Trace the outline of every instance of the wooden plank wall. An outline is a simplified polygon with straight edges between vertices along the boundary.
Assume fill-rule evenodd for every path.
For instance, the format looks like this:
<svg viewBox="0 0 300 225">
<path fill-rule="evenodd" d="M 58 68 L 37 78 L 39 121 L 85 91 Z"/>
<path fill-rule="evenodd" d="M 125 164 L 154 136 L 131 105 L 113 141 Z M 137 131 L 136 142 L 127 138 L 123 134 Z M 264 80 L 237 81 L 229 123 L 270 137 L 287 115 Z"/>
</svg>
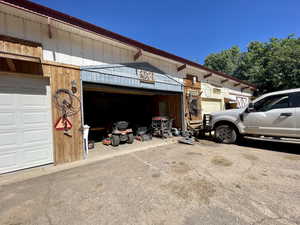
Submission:
<svg viewBox="0 0 300 225">
<path fill-rule="evenodd" d="M 25 62 L 19 60 L 15 65 L 18 70 L 14 72 L 17 72 L 40 75 L 40 76 L 49 77 L 52 95 L 52 97 L 59 88 L 71 89 L 71 81 L 74 80 L 77 82 L 77 91 L 76 95 L 81 99 L 81 91 L 80 72 L 79 67 L 44 61 L 42 59 L 42 48 L 41 44 L 17 38 L 0 35 L 0 51 L 21 55 L 32 56 L 37 57 L 41 59 L 42 64 L 39 63 Z M 63 134 L 63 131 L 57 131 L 54 127 L 55 122 L 60 118 L 61 114 L 52 100 L 53 133 L 53 138 L 54 160 L 55 164 L 59 164 L 67 162 L 70 162 L 82 159 L 83 151 L 81 125 L 81 111 L 69 118 L 73 126 L 69 132 L 73 137 L 69 137 Z M 10 68 L 0 67 L 1 70 L 7 70 Z M 19 69 L 26 66 L 26 71 Z M 41 73 L 39 70 L 41 67 Z"/>
<path fill-rule="evenodd" d="M 52 101 L 53 130 L 54 144 L 54 154 L 55 164 L 59 164 L 79 160 L 83 158 L 83 139 L 81 129 L 81 111 L 72 117 L 68 118 L 71 122 L 73 126 L 71 130 L 70 129 L 68 133 L 73 137 L 66 136 L 63 131 L 59 131 L 54 128 L 55 123 L 61 116 L 61 112 L 56 107 L 53 100 Z M 61 64 L 53 63 L 47 62 L 49 63 L 43 63 L 44 76 L 50 77 L 50 81 L 52 96 L 53 97 L 56 91 L 61 88 L 71 89 L 71 81 L 74 80 L 77 82 L 77 91 L 76 95 L 81 99 L 80 72 L 79 68 L 67 66 Z"/>
<path fill-rule="evenodd" d="M 174 119 L 173 126 L 177 128 L 182 128 L 181 109 L 181 104 L 180 95 L 156 95 L 158 96 L 154 96 L 154 102 L 155 110 L 154 110 L 156 115 L 158 116 L 159 114 L 159 102 L 166 102 L 168 107 L 169 116 Z"/>
<path fill-rule="evenodd" d="M 42 49 L 41 44 L 16 38 L 3 35 L 0 35 L 0 51 L 16 54 L 18 54 L 28 56 L 32 56 L 42 58 Z"/>
<path fill-rule="evenodd" d="M 185 104 L 184 109 L 185 107 L 185 119 L 187 122 L 192 120 L 193 121 L 198 121 L 202 120 L 202 118 L 201 111 L 197 117 L 193 116 L 192 115 L 192 119 L 190 119 L 189 112 L 189 94 L 191 91 L 195 93 L 199 92 L 198 99 L 198 106 L 200 109 L 201 110 L 201 94 L 200 96 L 201 90 L 201 84 L 198 80 L 194 85 L 191 79 L 184 79 L 184 90 Z"/>
</svg>

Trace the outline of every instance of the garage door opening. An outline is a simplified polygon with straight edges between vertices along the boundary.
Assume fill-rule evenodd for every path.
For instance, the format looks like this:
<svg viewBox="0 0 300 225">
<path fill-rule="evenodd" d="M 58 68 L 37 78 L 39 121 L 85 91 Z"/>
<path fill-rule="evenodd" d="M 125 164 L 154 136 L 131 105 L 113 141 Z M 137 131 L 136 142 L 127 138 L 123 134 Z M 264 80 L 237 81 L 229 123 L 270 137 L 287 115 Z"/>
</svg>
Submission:
<svg viewBox="0 0 300 225">
<path fill-rule="evenodd" d="M 84 123 L 90 126 L 89 140 L 92 140 L 96 142 L 102 141 L 110 133 L 113 123 L 119 121 L 125 121 L 129 122 L 131 128 L 135 130 L 139 127 L 143 126 L 150 127 L 151 123 L 152 117 L 157 116 L 167 116 L 174 119 L 173 126 L 180 129 L 182 125 L 181 114 L 181 93 L 169 92 L 152 91 L 130 88 L 125 88 L 100 85 L 95 85 L 87 83 L 83 83 L 83 101 Z"/>
</svg>

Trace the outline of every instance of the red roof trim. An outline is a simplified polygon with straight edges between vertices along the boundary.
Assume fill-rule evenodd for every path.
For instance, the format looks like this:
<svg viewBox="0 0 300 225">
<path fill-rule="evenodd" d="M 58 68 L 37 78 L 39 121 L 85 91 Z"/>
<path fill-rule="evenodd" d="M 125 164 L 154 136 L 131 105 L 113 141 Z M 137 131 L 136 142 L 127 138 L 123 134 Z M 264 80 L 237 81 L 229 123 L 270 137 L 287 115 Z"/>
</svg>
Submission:
<svg viewBox="0 0 300 225">
<path fill-rule="evenodd" d="M 195 62 L 189 60 L 167 52 L 142 43 L 124 36 L 105 29 L 72 16 L 66 14 L 33 2 L 26 0 L 0 0 L 0 2 L 7 3 L 29 10 L 52 18 L 65 22 L 96 33 L 119 41 L 151 53 L 157 55 L 174 60 L 175 61 L 208 71 L 218 75 L 244 84 L 255 89 L 257 88 L 254 85 L 244 81 L 242 81 L 236 78 L 221 72 L 215 71 Z"/>
</svg>

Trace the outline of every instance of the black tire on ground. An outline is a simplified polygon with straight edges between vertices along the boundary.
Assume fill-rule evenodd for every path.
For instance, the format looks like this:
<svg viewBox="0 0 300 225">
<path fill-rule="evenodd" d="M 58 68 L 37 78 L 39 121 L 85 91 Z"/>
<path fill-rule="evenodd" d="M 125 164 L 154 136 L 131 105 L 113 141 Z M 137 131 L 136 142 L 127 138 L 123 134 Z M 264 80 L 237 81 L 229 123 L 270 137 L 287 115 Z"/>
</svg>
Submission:
<svg viewBox="0 0 300 225">
<path fill-rule="evenodd" d="M 134 136 L 131 132 L 129 135 L 128 133 L 128 143 L 131 144 L 134 142 Z"/>
<path fill-rule="evenodd" d="M 112 135 L 112 146 L 116 147 L 117 146 L 120 144 L 120 139 L 119 135 Z"/>
<path fill-rule="evenodd" d="M 218 142 L 227 144 L 231 144 L 236 143 L 238 138 L 238 134 L 234 127 L 226 124 L 227 125 L 223 124 L 224 125 L 218 125 L 215 129 L 215 137 Z"/>
</svg>

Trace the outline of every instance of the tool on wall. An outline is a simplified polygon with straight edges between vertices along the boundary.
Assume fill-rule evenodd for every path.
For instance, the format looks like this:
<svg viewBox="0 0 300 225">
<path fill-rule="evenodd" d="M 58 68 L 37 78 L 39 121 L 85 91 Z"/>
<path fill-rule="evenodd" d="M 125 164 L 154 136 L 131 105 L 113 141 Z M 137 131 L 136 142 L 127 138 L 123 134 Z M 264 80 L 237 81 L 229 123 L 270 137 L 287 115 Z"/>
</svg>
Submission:
<svg viewBox="0 0 300 225">
<path fill-rule="evenodd" d="M 79 97 L 76 96 L 71 90 L 67 89 L 58 89 L 53 97 L 53 98 L 55 105 L 59 110 L 61 112 L 61 116 L 58 120 L 55 125 L 56 130 L 62 130 L 64 131 L 64 135 L 71 137 L 73 137 L 67 132 L 72 128 L 72 124 L 68 118 L 76 114 L 80 111 L 80 105 L 81 103 Z"/>
</svg>

